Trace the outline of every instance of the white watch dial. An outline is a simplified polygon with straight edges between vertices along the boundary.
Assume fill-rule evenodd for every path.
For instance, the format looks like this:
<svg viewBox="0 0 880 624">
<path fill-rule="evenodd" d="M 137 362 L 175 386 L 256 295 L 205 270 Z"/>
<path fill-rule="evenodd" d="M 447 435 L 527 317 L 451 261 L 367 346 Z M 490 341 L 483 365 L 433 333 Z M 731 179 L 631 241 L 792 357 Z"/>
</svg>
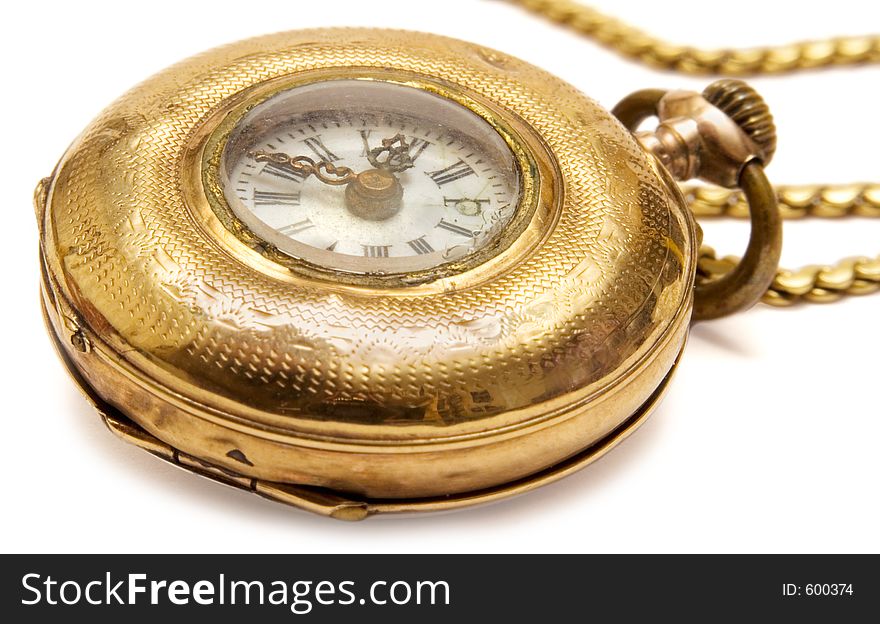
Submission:
<svg viewBox="0 0 880 624">
<path fill-rule="evenodd" d="M 501 136 L 483 118 L 454 102 L 414 87 L 374 81 L 335 80 L 292 89 L 274 96 L 250 111 L 232 132 L 223 155 L 224 194 L 234 214 L 257 235 L 282 252 L 326 268 L 352 272 L 386 274 L 429 269 L 471 254 L 491 243 L 512 219 L 519 199 L 519 180 L 513 154 Z"/>
</svg>

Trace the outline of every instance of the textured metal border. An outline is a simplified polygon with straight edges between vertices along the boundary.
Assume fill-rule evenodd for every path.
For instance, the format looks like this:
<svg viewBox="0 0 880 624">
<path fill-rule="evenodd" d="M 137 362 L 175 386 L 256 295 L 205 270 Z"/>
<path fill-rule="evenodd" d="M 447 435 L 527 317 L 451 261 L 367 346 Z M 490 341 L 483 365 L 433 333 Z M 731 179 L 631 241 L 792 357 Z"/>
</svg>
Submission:
<svg viewBox="0 0 880 624">
<path fill-rule="evenodd" d="M 180 451 L 156 438 L 124 415 L 117 408 L 103 400 L 80 374 L 60 343 L 60 338 L 49 321 L 44 289 L 41 294 L 41 308 L 44 321 L 53 343 L 67 371 L 85 398 L 97 412 L 108 429 L 120 438 L 175 466 L 219 483 L 258 494 L 262 497 L 307 511 L 340 520 L 355 521 L 379 514 L 396 514 L 451 510 L 499 501 L 556 481 L 585 467 L 602 457 L 638 429 L 659 404 L 679 363 L 685 344 L 681 348 L 673 365 L 654 392 L 638 410 L 614 430 L 594 444 L 562 462 L 524 478 L 490 488 L 443 497 L 404 499 L 371 499 L 311 486 L 266 481 L 243 475 Z"/>
</svg>

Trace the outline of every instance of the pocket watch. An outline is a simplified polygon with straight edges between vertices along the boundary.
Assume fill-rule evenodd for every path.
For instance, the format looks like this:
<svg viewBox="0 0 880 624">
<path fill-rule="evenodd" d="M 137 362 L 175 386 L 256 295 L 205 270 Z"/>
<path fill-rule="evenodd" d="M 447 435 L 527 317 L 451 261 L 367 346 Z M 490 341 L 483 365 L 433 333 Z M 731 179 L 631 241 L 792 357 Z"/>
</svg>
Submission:
<svg viewBox="0 0 880 624">
<path fill-rule="evenodd" d="M 636 429 L 658 403 L 679 360 L 692 320 L 719 317 L 751 306 L 774 286 L 777 302 L 790 301 L 777 273 L 781 236 L 777 194 L 762 173 L 776 146 L 772 117 L 758 94 L 739 80 L 720 80 L 700 92 L 646 90 L 634 93 L 609 112 L 561 80 L 506 54 L 440 36 L 374 29 L 321 29 L 262 36 L 210 51 L 157 74 L 113 103 L 76 140 L 34 195 L 41 238 L 42 302 L 48 329 L 72 375 L 113 432 L 170 463 L 266 497 L 340 519 L 359 519 L 373 513 L 439 510 L 499 499 L 556 480 L 596 460 Z M 695 177 L 742 192 L 723 195 L 725 207 L 746 203 L 753 229 L 742 260 L 718 259 L 700 248 L 701 234 L 689 205 L 713 198 L 706 190 L 683 193 L 676 182 Z M 865 259 L 846 288 L 866 293 L 880 281 Z M 648 116 L 659 119 L 654 131 L 633 132 Z M 824 286 L 815 279 L 802 296 Z"/>
</svg>

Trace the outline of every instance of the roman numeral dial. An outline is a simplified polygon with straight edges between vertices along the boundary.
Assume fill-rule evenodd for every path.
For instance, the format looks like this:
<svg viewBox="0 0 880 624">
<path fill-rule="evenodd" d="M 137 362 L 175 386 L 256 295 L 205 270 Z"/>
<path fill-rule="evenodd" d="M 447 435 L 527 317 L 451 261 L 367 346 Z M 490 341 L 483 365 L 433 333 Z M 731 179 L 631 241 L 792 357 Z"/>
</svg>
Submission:
<svg viewBox="0 0 880 624">
<path fill-rule="evenodd" d="M 262 174 L 276 178 L 293 182 L 301 182 L 308 176 L 305 172 L 297 170 L 278 164 L 270 162 L 263 167 Z"/>
<path fill-rule="evenodd" d="M 459 261 L 493 243 L 517 209 L 519 177 L 518 166 L 507 143 L 482 117 L 458 104 L 418 88 L 374 81 L 336 79 L 301 87 L 311 95 L 296 100 L 297 86 L 249 109 L 244 118 L 249 127 L 231 130 L 222 159 L 221 184 L 230 209 L 243 228 L 232 233 L 245 232 L 252 247 L 273 261 L 310 271 L 323 268 L 342 280 L 358 273 L 387 276 L 416 273 L 431 277 L 435 268 L 467 266 Z M 266 245 L 253 245 L 254 236 Z"/>
<path fill-rule="evenodd" d="M 313 136 L 303 140 L 303 142 L 318 159 L 327 162 L 335 162 L 340 160 L 341 158 L 327 148 L 322 141 L 320 136 Z"/>
<path fill-rule="evenodd" d="M 308 219 L 305 219 L 300 221 L 280 227 L 276 230 L 281 234 L 289 236 L 293 236 L 315 227 L 315 224 Z"/>
<path fill-rule="evenodd" d="M 426 238 L 424 235 L 418 238 L 406 242 L 408 246 L 417 254 L 428 254 L 436 250 L 424 239 Z"/>
<path fill-rule="evenodd" d="M 409 151 L 410 157 L 414 163 L 423 153 L 423 152 L 433 144 L 428 140 L 416 137 L 409 137 L 409 144 L 410 148 Z"/>
<path fill-rule="evenodd" d="M 301 193 L 299 191 L 289 192 L 279 192 L 267 191 L 255 189 L 253 193 L 253 201 L 255 206 L 265 206 L 269 205 L 286 206 L 299 206 Z"/>
<path fill-rule="evenodd" d="M 363 255 L 370 258 L 385 258 L 389 257 L 389 251 L 391 247 L 390 245 L 362 245 Z"/>
<path fill-rule="evenodd" d="M 470 238 L 476 235 L 477 232 L 452 222 L 446 221 L 445 219 L 441 219 L 439 223 L 434 227 L 440 228 L 458 235 Z"/>
<path fill-rule="evenodd" d="M 426 172 L 427 175 L 440 187 L 477 173 L 467 163 L 460 159 L 458 161 L 442 169 Z"/>
</svg>

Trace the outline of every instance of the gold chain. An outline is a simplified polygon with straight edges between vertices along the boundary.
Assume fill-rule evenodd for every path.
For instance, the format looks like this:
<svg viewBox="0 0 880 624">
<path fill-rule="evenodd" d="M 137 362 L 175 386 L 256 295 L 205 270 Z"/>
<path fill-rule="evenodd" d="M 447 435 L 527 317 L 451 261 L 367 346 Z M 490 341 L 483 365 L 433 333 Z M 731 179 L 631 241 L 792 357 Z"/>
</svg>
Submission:
<svg viewBox="0 0 880 624">
<path fill-rule="evenodd" d="M 727 49 L 709 50 L 674 44 L 661 40 L 619 20 L 602 14 L 594 9 L 569 0 L 509 0 L 551 20 L 567 26 L 597 41 L 619 53 L 655 67 L 696 75 L 718 74 L 740 76 L 781 73 L 822 67 L 874 63 L 880 62 L 880 36 L 874 35 L 835 38 L 819 41 L 805 41 L 784 45 L 745 49 Z"/>
<path fill-rule="evenodd" d="M 777 74 L 822 67 L 880 63 L 880 35 L 845 37 L 747 49 L 726 49 L 708 50 L 666 42 L 619 20 L 602 14 L 594 9 L 569 0 L 508 0 L 557 23 L 563 24 L 621 54 L 658 68 L 694 75 L 722 74 L 735 76 Z M 874 258 L 860 257 L 843 259 L 833 266 L 819 265 L 804 267 L 795 271 L 779 269 L 772 285 L 762 300 L 768 304 L 784 306 L 800 301 L 829 302 L 847 295 L 866 294 L 880 290 L 880 255 Z M 852 216 L 880 218 L 880 183 L 841 185 L 805 185 L 776 187 L 781 217 L 788 219 L 811 217 L 834 218 Z M 740 192 L 716 187 L 691 187 L 683 190 L 696 217 L 749 217 L 748 206 Z M 711 278 L 726 273 L 739 261 L 736 257 L 717 258 L 712 248 L 704 247 L 700 250 L 699 271 L 703 277 Z"/>
<path fill-rule="evenodd" d="M 864 257 L 846 258 L 832 266 L 810 265 L 795 271 L 780 269 L 770 288 L 761 300 L 772 305 L 785 306 L 801 301 L 825 303 L 839 299 L 843 296 L 866 294 L 880 290 L 880 256 L 873 258 Z M 829 186 L 813 185 L 783 186 L 775 187 L 781 216 L 786 219 L 799 219 L 807 217 L 838 218 L 850 216 L 880 217 L 880 186 L 871 184 L 854 184 Z M 695 217 L 720 217 L 749 218 L 749 208 L 741 192 L 717 187 L 690 187 L 683 190 Z M 709 278 L 717 277 L 732 269 L 739 260 L 734 257 L 717 258 L 713 249 L 705 246 L 700 251 L 699 269 L 702 276 Z"/>
<path fill-rule="evenodd" d="M 866 183 L 843 185 L 796 185 L 775 187 L 781 216 L 786 219 L 799 219 L 807 217 L 836 218 L 851 216 L 880 218 L 880 185 Z M 749 208 L 740 191 L 716 187 L 690 187 L 684 189 L 685 195 L 696 217 L 722 217 L 749 218 Z"/>
</svg>

